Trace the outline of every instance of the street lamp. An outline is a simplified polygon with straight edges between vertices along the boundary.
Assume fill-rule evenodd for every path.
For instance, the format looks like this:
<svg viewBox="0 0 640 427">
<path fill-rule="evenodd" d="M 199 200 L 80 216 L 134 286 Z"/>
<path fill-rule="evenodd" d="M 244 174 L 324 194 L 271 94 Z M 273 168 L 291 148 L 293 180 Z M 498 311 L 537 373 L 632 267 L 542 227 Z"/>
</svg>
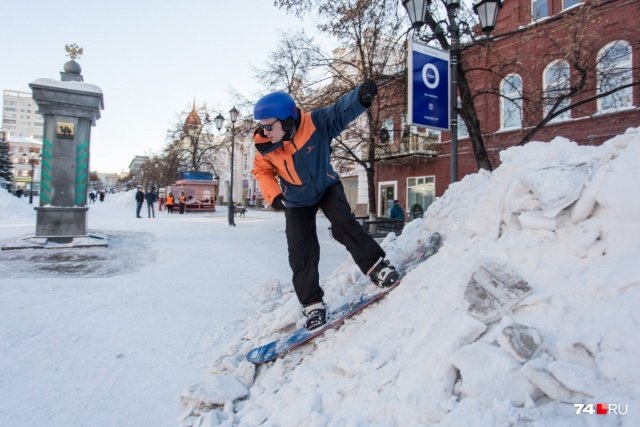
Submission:
<svg viewBox="0 0 640 427">
<path fill-rule="evenodd" d="M 487 35 L 489 35 L 491 31 L 495 28 L 495 24 L 497 20 L 498 11 L 502 6 L 502 2 L 498 0 L 481 0 L 476 2 L 473 6 L 474 11 L 478 16 L 480 21 L 480 25 L 483 31 Z"/>
<path fill-rule="evenodd" d="M 460 0 L 444 0 L 447 9 L 448 23 L 448 31 L 451 37 L 450 56 L 450 72 L 451 76 L 450 89 L 450 118 L 451 148 L 451 166 L 450 170 L 451 182 L 456 182 L 458 177 L 458 130 L 457 107 L 458 73 L 458 67 L 460 47 L 460 37 L 458 24 L 456 16 L 456 12 L 460 4 Z M 488 35 L 495 27 L 498 11 L 502 6 L 502 0 L 479 0 L 472 6 L 480 21 L 480 25 L 484 33 Z M 428 12 L 427 8 L 431 0 L 403 0 L 402 4 L 405 8 L 412 24 L 412 28 L 419 29 L 425 22 L 425 16 Z M 418 11 L 422 11 L 423 15 L 417 15 Z"/>
<path fill-rule="evenodd" d="M 28 162 L 31 166 L 30 190 L 29 195 L 29 203 L 32 204 L 33 202 L 33 193 L 34 173 L 35 165 L 37 161 L 36 159 L 37 155 L 38 154 L 34 151 L 30 151 L 28 155 L 25 153 L 22 155 L 26 163 Z"/>
<path fill-rule="evenodd" d="M 423 19 L 426 15 L 428 7 L 431 1 L 432 0 L 403 0 L 402 4 L 405 8 L 409 16 L 409 18 L 412 23 L 412 28 L 417 28 L 421 27 L 424 23 Z"/>
<path fill-rule="evenodd" d="M 235 123 L 237 120 L 239 113 L 235 106 L 229 111 L 231 123 L 232 121 L 231 132 L 231 147 L 230 182 L 230 187 L 228 204 L 228 226 L 236 226 L 234 219 L 234 214 L 233 189 L 234 181 L 233 183 L 234 167 L 235 141 Z M 215 118 L 216 127 L 219 131 L 223 128 L 224 118 L 220 113 Z"/>
</svg>

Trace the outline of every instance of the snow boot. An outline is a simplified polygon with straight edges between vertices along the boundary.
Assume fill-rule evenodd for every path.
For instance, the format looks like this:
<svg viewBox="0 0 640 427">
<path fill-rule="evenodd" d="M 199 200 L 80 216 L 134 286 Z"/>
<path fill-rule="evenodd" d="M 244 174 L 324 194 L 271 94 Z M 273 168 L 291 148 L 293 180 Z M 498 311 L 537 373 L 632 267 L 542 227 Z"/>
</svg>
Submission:
<svg viewBox="0 0 640 427">
<path fill-rule="evenodd" d="M 308 331 L 312 331 L 322 327 L 326 324 L 327 320 L 326 306 L 323 302 L 319 302 L 303 307 L 303 313 L 306 317 L 305 327 Z"/>
<path fill-rule="evenodd" d="M 375 285 L 382 288 L 386 288 L 391 286 L 396 283 L 400 276 L 393 265 L 390 264 L 389 261 L 380 258 L 369 271 L 368 275 L 372 281 Z"/>
</svg>

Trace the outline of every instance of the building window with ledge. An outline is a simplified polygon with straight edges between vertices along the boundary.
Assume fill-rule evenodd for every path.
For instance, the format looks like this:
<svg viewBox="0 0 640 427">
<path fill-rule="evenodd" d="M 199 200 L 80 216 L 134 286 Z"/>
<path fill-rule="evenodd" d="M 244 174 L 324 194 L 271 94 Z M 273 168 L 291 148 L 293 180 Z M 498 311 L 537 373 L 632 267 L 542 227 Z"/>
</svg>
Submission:
<svg viewBox="0 0 640 427">
<path fill-rule="evenodd" d="M 573 6 L 584 3 L 584 0 L 563 0 L 563 10 L 567 9 Z"/>
<path fill-rule="evenodd" d="M 513 129 L 522 127 L 522 80 L 520 76 L 515 73 L 504 78 L 500 85 L 500 107 L 501 129 Z"/>
<path fill-rule="evenodd" d="M 389 118 L 385 119 L 382 124 L 382 134 L 384 134 L 384 138 L 381 134 L 381 139 L 383 139 L 383 142 L 388 144 L 391 145 L 394 143 L 394 137 L 393 120 L 390 116 Z"/>
<path fill-rule="evenodd" d="M 598 54 L 597 59 L 597 86 L 598 94 L 603 94 L 611 91 L 615 91 L 598 99 L 598 112 L 609 112 L 628 108 L 632 106 L 632 87 L 616 90 L 615 89 L 628 84 L 632 83 L 632 69 L 631 46 L 627 41 L 618 40 L 610 43 L 603 47 Z"/>
<path fill-rule="evenodd" d="M 549 0 L 532 0 L 532 20 L 535 21 L 549 16 Z"/>
<path fill-rule="evenodd" d="M 435 199 L 435 176 L 420 176 L 418 177 L 411 177 L 407 178 L 407 207 L 409 210 L 409 218 L 412 219 L 422 217 L 423 214 Z"/>
<path fill-rule="evenodd" d="M 458 113 L 457 118 L 457 135 L 459 139 L 468 137 L 468 129 L 465 122 L 463 118 Z M 457 108 L 461 109 L 461 100 L 459 97 L 457 100 Z"/>
<path fill-rule="evenodd" d="M 570 70 L 568 62 L 563 60 L 557 60 L 550 63 L 545 69 L 543 73 L 543 91 L 544 115 L 545 117 L 550 113 L 558 98 L 566 95 L 570 87 Z M 553 118 L 552 122 L 570 120 L 570 110 L 568 110 Z M 554 110 L 557 111 L 566 108 L 570 105 L 570 98 L 565 98 Z"/>
</svg>

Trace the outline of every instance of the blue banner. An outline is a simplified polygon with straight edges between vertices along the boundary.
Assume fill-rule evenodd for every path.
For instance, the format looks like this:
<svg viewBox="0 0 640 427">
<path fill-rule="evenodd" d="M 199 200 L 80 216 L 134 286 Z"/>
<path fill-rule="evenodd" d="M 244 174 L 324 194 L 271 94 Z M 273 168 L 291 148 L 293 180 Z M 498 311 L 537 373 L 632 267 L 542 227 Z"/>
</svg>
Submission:
<svg viewBox="0 0 640 427">
<path fill-rule="evenodd" d="M 209 181 L 213 180 L 213 175 L 209 172 L 200 172 L 190 171 L 188 172 L 182 172 L 181 175 L 181 179 L 190 180 L 196 180 Z"/>
<path fill-rule="evenodd" d="M 408 103 L 408 122 L 413 125 L 439 130 L 450 130 L 450 78 L 449 53 L 445 51 L 410 40 L 410 52 L 408 62 Z"/>
</svg>

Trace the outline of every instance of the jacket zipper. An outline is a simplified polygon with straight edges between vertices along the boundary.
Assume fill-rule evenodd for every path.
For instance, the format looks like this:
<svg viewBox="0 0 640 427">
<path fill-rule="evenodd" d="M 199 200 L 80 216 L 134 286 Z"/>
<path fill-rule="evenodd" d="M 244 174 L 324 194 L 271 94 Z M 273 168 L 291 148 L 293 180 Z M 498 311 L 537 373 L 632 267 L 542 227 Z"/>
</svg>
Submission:
<svg viewBox="0 0 640 427">
<path fill-rule="evenodd" d="M 295 186 L 295 179 L 292 175 L 289 169 L 288 163 L 285 159 L 284 162 L 285 169 L 291 180 L 294 184 Z"/>
<path fill-rule="evenodd" d="M 293 185 L 298 185 L 300 184 L 296 184 L 296 180 L 295 179 L 292 175 L 290 170 L 289 167 L 287 160 L 285 158 L 284 162 L 284 166 L 286 171 L 290 178 Z M 293 141 L 293 140 L 289 142 L 294 146 L 295 151 L 298 151 L 297 147 Z M 283 143 L 282 149 L 284 152 L 284 145 Z"/>
</svg>

